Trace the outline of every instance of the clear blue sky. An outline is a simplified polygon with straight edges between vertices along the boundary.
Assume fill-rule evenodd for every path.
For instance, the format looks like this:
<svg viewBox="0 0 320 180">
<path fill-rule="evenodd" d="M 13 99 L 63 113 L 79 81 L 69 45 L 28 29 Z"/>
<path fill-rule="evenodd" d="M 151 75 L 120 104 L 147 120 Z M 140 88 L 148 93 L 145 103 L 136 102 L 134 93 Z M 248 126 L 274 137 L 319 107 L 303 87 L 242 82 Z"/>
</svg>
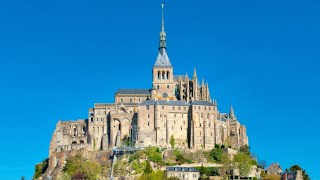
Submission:
<svg viewBox="0 0 320 180">
<path fill-rule="evenodd" d="M 160 0 L 152 1 L 148 0 L 134 1 L 130 0 L 108 1 L 57 0 L 53 1 L 41 0 L 26 1 L 20 0 L 3 1 L 0 4 L 0 109 L 1 118 L 0 179 L 9 180 L 19 179 L 23 175 L 30 179 L 34 171 L 34 165 L 46 158 L 52 133 L 58 120 L 67 120 L 87 117 L 88 108 L 97 102 L 113 102 L 114 92 L 119 88 L 151 88 L 151 70 L 156 58 L 159 38 L 161 9 Z M 176 0 L 166 2 L 165 17 L 168 52 L 176 74 L 192 74 L 195 66 L 199 76 L 209 82 L 212 97 L 218 100 L 220 112 L 228 112 L 231 103 L 240 122 L 246 125 L 252 151 L 269 163 L 279 162 L 284 169 L 296 163 L 306 169 L 313 179 L 320 180 L 319 152 L 320 142 L 318 133 L 320 125 L 319 113 L 320 105 L 319 63 L 320 57 L 320 6 L 318 1 L 255 1 L 206 1 Z"/>
</svg>

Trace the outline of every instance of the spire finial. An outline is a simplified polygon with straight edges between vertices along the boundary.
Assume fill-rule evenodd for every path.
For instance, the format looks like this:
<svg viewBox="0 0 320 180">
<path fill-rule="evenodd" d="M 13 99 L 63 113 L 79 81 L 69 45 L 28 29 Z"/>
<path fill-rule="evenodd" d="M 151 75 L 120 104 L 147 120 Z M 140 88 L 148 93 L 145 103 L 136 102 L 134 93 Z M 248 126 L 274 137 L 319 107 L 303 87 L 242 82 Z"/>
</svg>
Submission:
<svg viewBox="0 0 320 180">
<path fill-rule="evenodd" d="M 195 66 L 194 69 L 194 75 L 192 75 L 196 78 L 197 77 L 196 68 Z"/>
<path fill-rule="evenodd" d="M 160 45 L 159 49 L 164 48 L 166 48 L 166 34 L 164 28 L 164 3 L 161 4 L 162 10 L 162 22 L 161 26 L 160 39 Z"/>
</svg>

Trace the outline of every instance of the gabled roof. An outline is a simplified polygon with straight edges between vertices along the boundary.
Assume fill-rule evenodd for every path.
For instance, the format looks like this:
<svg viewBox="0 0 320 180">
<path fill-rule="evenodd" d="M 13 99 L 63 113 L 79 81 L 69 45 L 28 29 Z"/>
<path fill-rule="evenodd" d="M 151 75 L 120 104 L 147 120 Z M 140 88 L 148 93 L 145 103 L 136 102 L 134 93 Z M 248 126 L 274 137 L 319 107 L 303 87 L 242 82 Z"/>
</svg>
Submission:
<svg viewBox="0 0 320 180">
<path fill-rule="evenodd" d="M 172 67 L 171 63 L 168 56 L 165 48 L 160 48 L 159 51 L 156 61 L 154 65 L 154 67 Z"/>
<path fill-rule="evenodd" d="M 137 94 L 148 95 L 150 94 L 150 90 L 148 89 L 117 89 L 119 90 L 115 93 L 118 94 Z"/>
</svg>

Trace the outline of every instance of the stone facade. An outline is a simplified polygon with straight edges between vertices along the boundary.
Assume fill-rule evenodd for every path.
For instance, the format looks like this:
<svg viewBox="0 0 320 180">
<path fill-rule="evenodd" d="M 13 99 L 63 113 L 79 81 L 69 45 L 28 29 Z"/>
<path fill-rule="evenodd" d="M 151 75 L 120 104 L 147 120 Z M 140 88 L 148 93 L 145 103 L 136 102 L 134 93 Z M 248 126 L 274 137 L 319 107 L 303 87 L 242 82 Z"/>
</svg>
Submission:
<svg viewBox="0 0 320 180">
<path fill-rule="evenodd" d="M 88 118 L 83 120 L 58 122 L 50 143 L 50 155 L 56 151 L 69 151 L 75 149 L 85 149 L 91 151 L 105 150 L 125 145 L 129 145 L 139 147 L 153 146 L 166 147 L 170 147 L 170 140 L 172 136 L 175 139 L 176 147 L 182 148 L 199 149 L 212 149 L 216 144 L 223 145 L 221 144 L 229 145 L 237 149 L 244 145 L 248 144 L 248 139 L 245 126 L 241 125 L 234 114 L 232 106 L 229 113 L 219 113 L 217 102 L 211 99 L 209 91 L 209 85 L 202 80 L 200 85 L 195 69 L 192 79 L 185 75 L 174 75 L 174 69 L 168 57 L 166 46 L 166 34 L 162 23 L 162 30 L 160 34 L 160 43 L 159 52 L 155 63 L 152 69 L 152 82 L 150 88 L 142 89 L 119 89 L 115 94 L 114 103 L 100 103 L 89 109 Z"/>
</svg>

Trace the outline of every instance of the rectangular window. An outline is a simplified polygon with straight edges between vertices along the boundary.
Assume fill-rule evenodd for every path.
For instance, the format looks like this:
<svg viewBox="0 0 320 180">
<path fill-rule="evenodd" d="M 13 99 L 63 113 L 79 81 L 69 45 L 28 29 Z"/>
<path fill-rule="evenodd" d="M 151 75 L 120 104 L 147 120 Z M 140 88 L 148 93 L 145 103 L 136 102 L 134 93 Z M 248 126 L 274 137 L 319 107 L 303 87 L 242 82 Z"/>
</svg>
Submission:
<svg viewBox="0 0 320 180">
<path fill-rule="evenodd" d="M 175 110 L 175 109 L 174 105 L 172 109 Z"/>
<path fill-rule="evenodd" d="M 186 107 L 184 107 L 184 111 L 186 111 Z"/>
<path fill-rule="evenodd" d="M 178 107 L 178 110 L 181 110 L 181 107 Z"/>
<path fill-rule="evenodd" d="M 146 109 L 149 110 L 149 105 L 148 106 L 147 104 Z"/>
<path fill-rule="evenodd" d="M 162 110 L 164 110 L 164 106 L 162 106 Z"/>
</svg>

